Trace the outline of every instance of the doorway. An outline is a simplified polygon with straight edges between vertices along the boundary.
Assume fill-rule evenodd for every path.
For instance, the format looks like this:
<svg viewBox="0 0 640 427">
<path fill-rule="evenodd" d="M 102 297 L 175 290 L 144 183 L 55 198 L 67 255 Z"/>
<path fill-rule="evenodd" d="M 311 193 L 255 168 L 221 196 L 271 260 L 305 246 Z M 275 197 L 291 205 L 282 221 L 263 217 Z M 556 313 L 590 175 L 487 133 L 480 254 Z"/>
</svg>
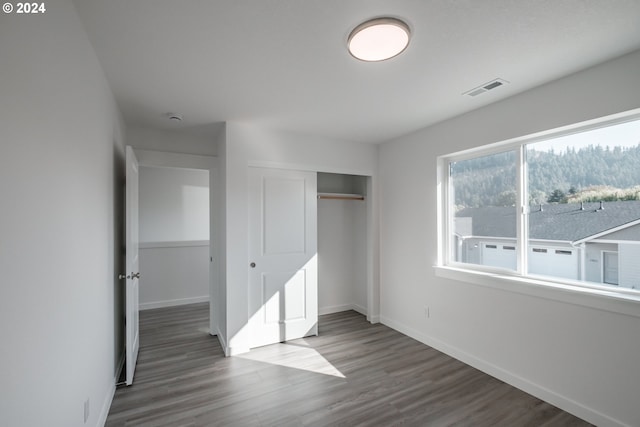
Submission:
<svg viewBox="0 0 640 427">
<path fill-rule="evenodd" d="M 608 284 L 615 285 L 619 285 L 618 272 L 618 252 L 610 251 L 602 251 L 602 258 L 603 262 L 602 267 L 602 282 Z"/>
<path fill-rule="evenodd" d="M 140 297 L 139 302 L 141 310 L 188 304 L 209 301 L 210 223 L 209 170 L 150 166 L 140 166 L 139 180 L 140 270 Z"/>
<path fill-rule="evenodd" d="M 207 281 L 209 287 L 187 296 L 175 294 L 162 298 L 148 299 L 146 293 L 142 302 L 147 304 L 143 309 L 162 306 L 186 304 L 205 300 L 209 301 L 209 333 L 216 336 L 218 332 L 218 312 L 217 301 L 219 278 L 219 227 L 217 223 L 219 212 L 215 209 L 220 209 L 219 202 L 216 198 L 220 191 L 216 157 L 206 156 L 135 149 L 140 166 L 146 172 L 153 170 L 151 178 L 158 174 L 171 183 L 171 175 L 183 176 L 182 184 L 172 191 L 177 194 L 172 197 L 179 201 L 180 210 L 185 212 L 174 212 L 170 216 L 181 218 L 180 232 L 188 243 L 173 241 L 174 237 L 163 233 L 160 238 L 173 247 L 147 248 L 145 243 L 143 250 L 151 249 L 168 252 L 180 252 L 181 256 L 189 258 L 195 254 L 199 257 L 199 275 Z M 191 270 L 186 274 L 174 274 L 174 280 L 182 283 L 193 277 Z M 155 184 L 157 195 L 151 199 L 164 199 L 168 197 L 163 191 L 163 186 Z M 160 228 L 162 218 L 156 218 L 151 224 L 153 228 Z M 190 206 L 199 211 L 195 220 L 188 211 Z M 152 204 L 160 215 L 165 215 L 166 211 Z M 209 232 L 204 234 L 193 230 L 205 229 Z M 185 175 L 191 175 L 191 181 L 186 181 Z M 147 240 L 147 230 L 141 230 Z M 202 255 L 207 268 L 203 267 Z M 143 271 L 140 279 L 146 278 Z M 146 194 L 141 194 L 141 198 L 147 198 Z M 208 184 L 203 178 L 208 176 Z M 163 246 L 155 242 L 153 246 Z M 143 184 L 142 193 L 147 186 Z M 208 200 L 208 208 L 204 205 Z M 202 213 L 208 210 L 207 214 Z"/>
</svg>

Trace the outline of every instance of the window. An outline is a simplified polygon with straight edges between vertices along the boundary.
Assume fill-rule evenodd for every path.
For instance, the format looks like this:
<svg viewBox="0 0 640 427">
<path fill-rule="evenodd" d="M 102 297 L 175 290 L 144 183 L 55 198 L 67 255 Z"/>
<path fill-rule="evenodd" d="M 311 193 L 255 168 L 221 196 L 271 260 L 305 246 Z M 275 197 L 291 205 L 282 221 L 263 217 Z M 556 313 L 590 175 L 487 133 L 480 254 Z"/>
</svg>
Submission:
<svg viewBox="0 0 640 427">
<path fill-rule="evenodd" d="M 453 220 L 451 258 L 457 262 L 498 267 L 515 270 L 516 266 L 516 256 L 504 260 L 500 254 L 494 254 L 498 248 L 499 242 L 512 241 L 516 234 L 516 210 L 515 206 L 516 190 L 516 151 L 508 151 L 469 159 L 449 162 L 450 197 L 452 201 Z"/>
<path fill-rule="evenodd" d="M 443 265 L 472 270 L 504 272 L 508 274 L 589 287 L 622 289 L 637 292 L 640 288 L 640 270 L 633 261 L 640 256 L 640 114 L 636 112 L 609 118 L 446 156 L 440 158 L 443 187 L 441 209 L 444 227 L 441 237 Z"/>
</svg>

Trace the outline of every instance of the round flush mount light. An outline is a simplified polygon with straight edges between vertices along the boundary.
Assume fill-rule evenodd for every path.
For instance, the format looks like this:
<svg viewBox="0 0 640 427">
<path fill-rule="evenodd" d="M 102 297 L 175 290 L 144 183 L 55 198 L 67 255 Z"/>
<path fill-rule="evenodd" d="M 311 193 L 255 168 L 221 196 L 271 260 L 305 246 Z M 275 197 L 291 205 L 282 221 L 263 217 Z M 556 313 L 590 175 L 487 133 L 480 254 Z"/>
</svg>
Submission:
<svg viewBox="0 0 640 427">
<path fill-rule="evenodd" d="M 383 61 L 394 57 L 400 54 L 407 48 L 410 38 L 410 30 L 407 24 L 399 19 L 386 17 L 369 20 L 357 26 L 350 34 L 348 40 L 348 48 L 351 55 L 360 60 L 370 62 Z"/>
</svg>

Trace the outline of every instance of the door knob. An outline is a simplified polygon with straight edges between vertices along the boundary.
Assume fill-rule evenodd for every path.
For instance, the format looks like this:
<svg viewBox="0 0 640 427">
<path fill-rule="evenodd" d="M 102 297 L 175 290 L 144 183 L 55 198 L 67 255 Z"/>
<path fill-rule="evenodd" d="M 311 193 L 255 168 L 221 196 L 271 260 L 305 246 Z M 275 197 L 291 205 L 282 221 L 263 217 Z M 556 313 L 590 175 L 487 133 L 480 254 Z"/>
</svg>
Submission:
<svg viewBox="0 0 640 427">
<path fill-rule="evenodd" d="M 255 262 L 251 262 L 250 265 L 251 268 L 255 268 L 256 267 L 256 263 Z"/>
<path fill-rule="evenodd" d="M 128 276 L 123 274 L 119 274 L 118 277 L 119 280 L 127 279 L 130 277 Z"/>
</svg>

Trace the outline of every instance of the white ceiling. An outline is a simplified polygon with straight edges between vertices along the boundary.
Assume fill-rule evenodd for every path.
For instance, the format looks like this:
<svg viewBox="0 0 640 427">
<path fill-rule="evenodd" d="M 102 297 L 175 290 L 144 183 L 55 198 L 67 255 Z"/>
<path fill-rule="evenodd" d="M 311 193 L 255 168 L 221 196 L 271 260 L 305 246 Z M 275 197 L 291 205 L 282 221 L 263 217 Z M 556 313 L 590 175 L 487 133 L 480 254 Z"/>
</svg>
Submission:
<svg viewBox="0 0 640 427">
<path fill-rule="evenodd" d="M 347 140 L 379 143 L 493 102 L 640 48 L 640 0 L 246 0 L 75 0 L 76 5 L 127 123 L 156 128 L 176 127 L 164 115 L 175 111 L 185 117 L 179 129 L 212 132 L 221 121 L 247 121 L 268 127 Z M 348 54 L 345 43 L 351 29 L 366 19 L 381 16 L 399 17 L 409 23 L 414 37 L 405 53 L 387 62 L 363 63 Z M 511 83 L 474 98 L 461 94 L 497 77 Z"/>
</svg>

